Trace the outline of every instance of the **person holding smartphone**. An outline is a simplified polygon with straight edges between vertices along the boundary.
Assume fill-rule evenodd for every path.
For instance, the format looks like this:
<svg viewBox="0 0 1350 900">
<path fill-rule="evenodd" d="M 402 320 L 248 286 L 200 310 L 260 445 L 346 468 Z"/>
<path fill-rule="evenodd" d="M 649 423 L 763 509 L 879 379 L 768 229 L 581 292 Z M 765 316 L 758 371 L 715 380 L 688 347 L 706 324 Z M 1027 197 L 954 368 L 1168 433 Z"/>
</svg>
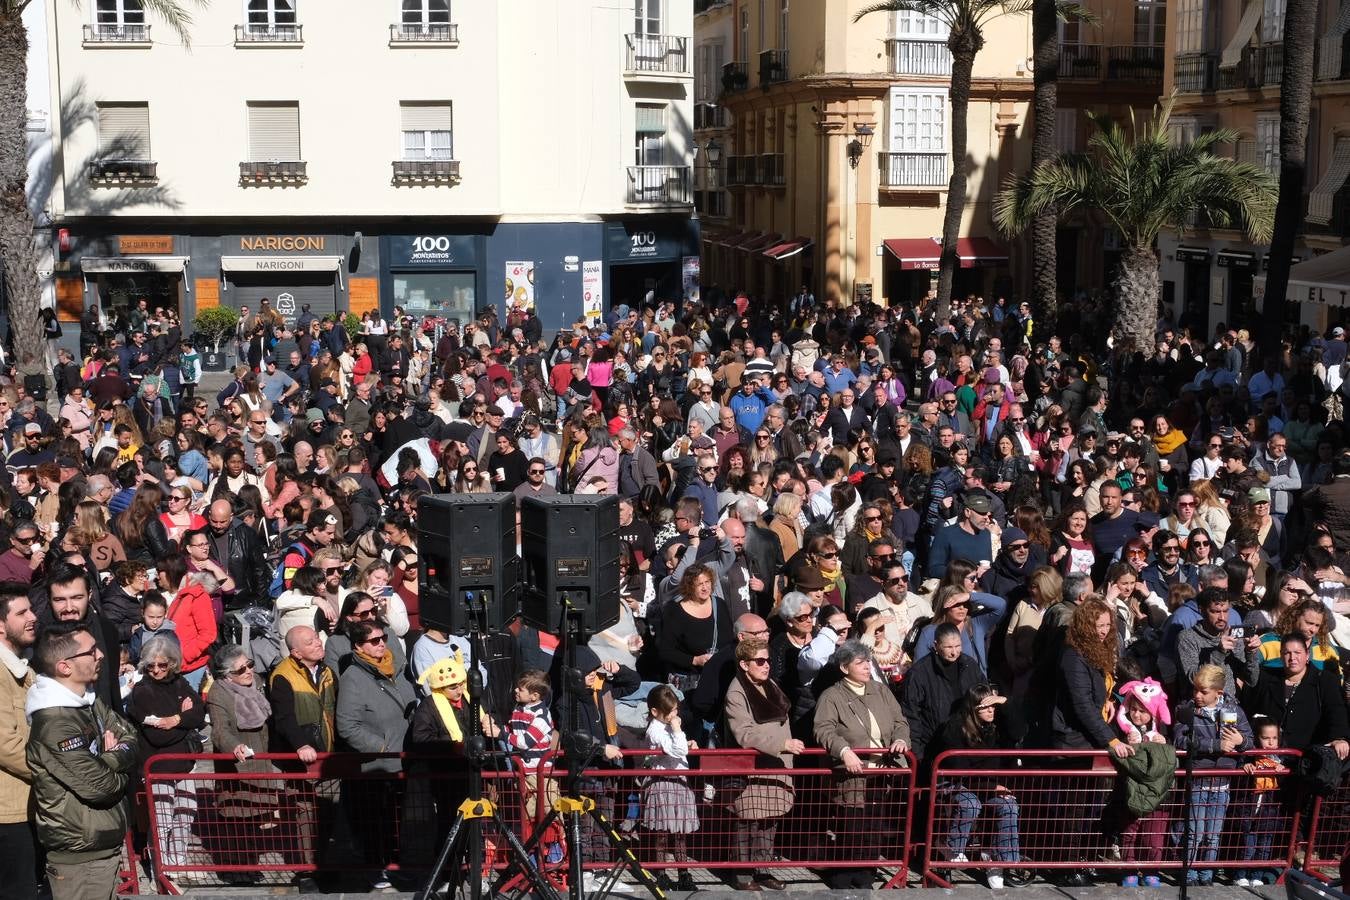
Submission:
<svg viewBox="0 0 1350 900">
<path fill-rule="evenodd" d="M 1197 600 L 1201 613 L 1201 620 L 1178 636 L 1177 649 L 1182 677 L 1188 681 L 1192 680 L 1202 665 L 1214 665 L 1224 672 L 1224 693 L 1231 697 L 1238 696 L 1238 689 L 1255 682 L 1257 672 L 1248 664 L 1245 627 L 1230 624 L 1231 593 L 1223 589 L 1207 588 L 1198 595 Z"/>
</svg>

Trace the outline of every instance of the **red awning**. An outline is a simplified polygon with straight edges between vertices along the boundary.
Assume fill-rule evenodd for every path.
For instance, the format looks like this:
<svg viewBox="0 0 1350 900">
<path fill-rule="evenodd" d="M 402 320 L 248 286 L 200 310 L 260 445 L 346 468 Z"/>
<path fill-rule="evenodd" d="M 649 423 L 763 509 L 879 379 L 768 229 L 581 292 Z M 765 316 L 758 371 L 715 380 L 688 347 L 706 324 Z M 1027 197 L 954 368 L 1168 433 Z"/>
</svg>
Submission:
<svg viewBox="0 0 1350 900">
<path fill-rule="evenodd" d="M 888 251 L 900 261 L 902 270 L 936 270 L 939 266 L 941 247 L 940 242 L 933 238 L 887 239 L 884 244 Z M 1007 251 L 990 238 L 978 237 L 958 237 L 957 248 L 961 268 L 968 268 L 1003 265 L 1008 262 Z"/>
<path fill-rule="evenodd" d="M 749 236 L 746 232 L 729 232 L 718 237 L 715 242 L 723 247 L 730 248 L 735 247 Z"/>
<path fill-rule="evenodd" d="M 754 239 L 741 244 L 738 249 L 750 253 L 758 253 L 769 247 L 780 243 L 782 239 L 780 234 L 776 233 L 763 233 Z"/>
<path fill-rule="evenodd" d="M 800 253 L 812 245 L 812 241 L 807 238 L 799 237 L 792 240 L 772 246 L 762 252 L 765 256 L 774 260 L 782 260 Z"/>
</svg>

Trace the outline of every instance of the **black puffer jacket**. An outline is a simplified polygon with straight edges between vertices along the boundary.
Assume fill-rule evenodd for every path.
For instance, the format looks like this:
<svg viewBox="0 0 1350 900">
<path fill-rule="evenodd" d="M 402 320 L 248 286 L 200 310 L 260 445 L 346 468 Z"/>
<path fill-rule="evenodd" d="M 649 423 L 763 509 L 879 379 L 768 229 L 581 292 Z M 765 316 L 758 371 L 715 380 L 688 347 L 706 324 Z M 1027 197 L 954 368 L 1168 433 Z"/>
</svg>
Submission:
<svg viewBox="0 0 1350 900">
<path fill-rule="evenodd" d="M 910 726 L 912 750 L 921 761 L 929 760 L 929 743 L 934 744 L 934 752 L 938 749 L 935 740 L 969 689 L 986 679 L 975 659 L 963 653 L 954 663 L 944 663 L 936 653 L 930 653 L 917 661 L 901 684 L 901 705 Z"/>
</svg>

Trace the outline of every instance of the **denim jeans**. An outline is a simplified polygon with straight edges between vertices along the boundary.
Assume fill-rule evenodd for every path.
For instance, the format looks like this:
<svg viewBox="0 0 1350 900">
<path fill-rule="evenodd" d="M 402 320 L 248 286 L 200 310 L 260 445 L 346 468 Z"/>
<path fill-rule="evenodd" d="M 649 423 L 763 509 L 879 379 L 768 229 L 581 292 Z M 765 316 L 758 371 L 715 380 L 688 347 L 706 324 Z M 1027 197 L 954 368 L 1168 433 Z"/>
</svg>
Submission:
<svg viewBox="0 0 1350 900">
<path fill-rule="evenodd" d="M 992 838 L 992 857 L 999 862 L 1017 862 L 1020 858 L 1019 819 L 1019 806 L 1014 796 L 996 795 L 983 802 L 975 793 L 961 786 L 952 786 L 949 801 L 952 806 L 952 823 L 949 830 L 948 847 L 951 854 L 964 853 L 968 845 L 971 832 L 983 809 L 987 805 L 992 812 L 995 822 Z"/>
<path fill-rule="evenodd" d="M 1191 834 L 1190 855 L 1192 865 L 1202 862 L 1212 862 L 1217 859 L 1219 841 L 1229 800 L 1229 791 L 1226 783 L 1214 783 L 1215 779 L 1203 779 L 1192 789 L 1191 802 L 1190 825 Z M 1212 880 L 1213 870 L 1205 870 L 1197 873 L 1204 881 Z"/>
</svg>

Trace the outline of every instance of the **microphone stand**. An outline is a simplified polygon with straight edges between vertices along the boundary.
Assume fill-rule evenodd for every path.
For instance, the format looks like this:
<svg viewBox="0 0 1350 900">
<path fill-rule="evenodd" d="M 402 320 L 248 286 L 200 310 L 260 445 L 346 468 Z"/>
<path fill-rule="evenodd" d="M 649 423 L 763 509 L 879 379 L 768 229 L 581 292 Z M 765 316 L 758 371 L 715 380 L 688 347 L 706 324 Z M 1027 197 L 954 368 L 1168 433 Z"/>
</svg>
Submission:
<svg viewBox="0 0 1350 900">
<path fill-rule="evenodd" d="M 1193 837 L 1192 819 L 1196 744 L 1196 713 L 1193 702 L 1189 710 L 1183 709 L 1178 713 L 1179 723 L 1188 728 L 1184 749 L 1185 755 L 1183 766 L 1185 785 L 1183 796 L 1182 861 L 1179 889 L 1179 900 L 1188 900 L 1188 883 L 1192 868 L 1192 850 L 1191 845 Z"/>
</svg>

